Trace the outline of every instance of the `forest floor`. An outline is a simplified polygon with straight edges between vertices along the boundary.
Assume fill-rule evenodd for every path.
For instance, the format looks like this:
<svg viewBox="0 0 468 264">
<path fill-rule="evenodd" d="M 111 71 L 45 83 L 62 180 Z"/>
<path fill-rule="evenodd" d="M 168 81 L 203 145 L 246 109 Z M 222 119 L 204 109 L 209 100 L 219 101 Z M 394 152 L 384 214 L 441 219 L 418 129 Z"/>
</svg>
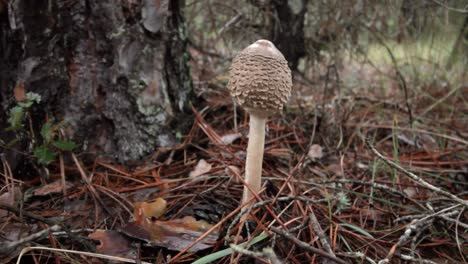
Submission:
<svg viewBox="0 0 468 264">
<path fill-rule="evenodd" d="M 62 153 L 59 160 L 48 167 L 49 179 L 15 180 L 4 161 L 2 175 L 8 183 L 0 192 L 0 245 L 1 263 L 14 263 L 21 254 L 21 263 L 98 263 L 107 261 L 100 254 L 135 260 L 139 263 L 252 263 L 312 263 L 466 263 L 468 251 L 468 156 L 467 83 L 455 85 L 442 81 L 419 84 L 399 78 L 398 70 L 388 66 L 389 79 L 369 79 L 377 74 L 375 69 L 349 66 L 324 67 L 311 79 L 296 73 L 293 97 L 285 112 L 268 120 L 263 170 L 263 188 L 251 210 L 245 210 L 240 203 L 243 187 L 243 175 L 248 135 L 248 116 L 239 108 L 235 109 L 226 88 L 226 72 L 218 73 L 205 68 L 206 64 L 196 61 L 193 66 L 194 83 L 202 103 L 193 106 L 194 118 L 192 128 L 176 146 L 159 149 L 142 164 L 120 165 L 99 158 L 89 161 L 77 153 Z M 18 196 L 22 197 L 20 204 L 10 203 Z M 250 214 L 248 222 L 240 216 Z M 372 85 L 363 84 L 363 79 Z"/>
</svg>

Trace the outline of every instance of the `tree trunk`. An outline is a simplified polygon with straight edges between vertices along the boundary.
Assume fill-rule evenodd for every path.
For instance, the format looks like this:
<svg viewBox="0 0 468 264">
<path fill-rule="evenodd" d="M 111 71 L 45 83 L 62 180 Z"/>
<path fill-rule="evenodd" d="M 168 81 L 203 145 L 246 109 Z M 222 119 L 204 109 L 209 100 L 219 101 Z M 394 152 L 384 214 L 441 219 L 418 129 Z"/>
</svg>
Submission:
<svg viewBox="0 0 468 264">
<path fill-rule="evenodd" d="M 406 34 L 411 35 L 417 34 L 421 32 L 421 26 L 420 22 L 419 13 L 420 3 L 418 3 L 412 0 L 403 0 L 403 1 L 400 8 L 401 12 L 401 14 L 399 18 L 400 19 L 399 24 L 400 22 L 402 28 L 399 30 L 407 31 Z"/>
<path fill-rule="evenodd" d="M 293 1 L 283 0 L 273 0 L 271 3 L 274 14 L 272 17 L 272 30 L 271 28 L 272 41 L 276 46 L 284 55 L 292 70 L 296 70 L 299 63 L 299 59 L 305 55 L 306 55 L 304 33 L 304 29 L 305 15 L 307 11 L 307 4 L 308 0 Z"/>
<path fill-rule="evenodd" d="M 269 17 L 268 32 L 268 40 L 272 41 L 277 48 L 282 52 L 290 67 L 293 70 L 297 69 L 300 58 L 306 55 L 304 30 L 305 16 L 307 9 L 307 4 L 308 0 L 289 1 L 287 0 L 250 0 L 251 3 L 267 13 Z"/>
<path fill-rule="evenodd" d="M 175 133 L 184 129 L 184 118 L 189 117 L 187 105 L 192 96 L 192 89 L 188 66 L 189 55 L 186 51 L 186 32 L 182 13 L 184 0 L 145 0 L 125 1 L 103 0 L 96 1 L 86 0 L 59 1 L 37 0 L 11 0 L 0 11 L 0 104 L 5 113 L 14 105 L 13 88 L 23 85 L 26 91 L 39 94 L 42 98 L 41 103 L 34 108 L 33 123 L 43 124 L 47 117 L 66 121 L 69 125 L 65 133 L 82 146 L 84 151 L 107 156 L 122 162 L 137 160 L 152 152 L 157 146 L 167 146 L 176 143 Z M 5 121 L 5 114 L 1 118 Z"/>
</svg>

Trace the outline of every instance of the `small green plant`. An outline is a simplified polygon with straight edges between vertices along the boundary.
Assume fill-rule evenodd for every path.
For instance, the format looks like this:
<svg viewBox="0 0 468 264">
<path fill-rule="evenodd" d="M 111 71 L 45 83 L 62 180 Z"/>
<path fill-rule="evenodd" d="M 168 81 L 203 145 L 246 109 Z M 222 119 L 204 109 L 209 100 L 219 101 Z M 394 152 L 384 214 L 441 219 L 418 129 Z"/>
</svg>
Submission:
<svg viewBox="0 0 468 264">
<path fill-rule="evenodd" d="M 37 160 L 39 164 L 43 165 L 47 165 L 52 162 L 56 160 L 56 151 L 71 151 L 75 149 L 77 144 L 72 141 L 66 140 L 61 140 L 57 139 L 59 134 L 60 129 L 65 125 L 63 121 L 56 124 L 54 124 L 53 119 L 42 125 L 40 133 L 42 138 L 42 144 L 35 147 L 33 153 Z"/>
<path fill-rule="evenodd" d="M 59 139 L 59 130 L 65 126 L 64 122 L 55 123 L 54 119 L 50 118 L 47 122 L 43 124 L 40 131 L 41 141 L 40 145 L 37 144 L 35 140 L 30 140 L 33 144 L 33 155 L 37 160 L 40 165 L 47 165 L 56 160 L 57 152 L 60 151 L 73 151 L 76 147 L 76 143 L 72 141 Z M 29 138 L 34 139 L 33 129 L 31 129 L 29 133 L 24 127 L 25 120 L 30 117 L 29 113 L 30 109 L 34 104 L 38 104 L 41 100 L 41 95 L 30 92 L 26 94 L 24 101 L 18 103 L 10 109 L 8 120 L 10 126 L 5 130 L 17 132 L 15 139 L 6 146 L 11 146 L 19 140 L 20 140 L 22 132 L 26 132 L 25 134 L 29 136 Z"/>
<path fill-rule="evenodd" d="M 17 105 L 10 109 L 9 118 L 8 117 L 8 122 L 11 126 L 7 128 L 7 130 L 12 131 L 18 131 L 22 129 L 23 127 L 23 122 L 25 118 L 26 115 L 31 107 L 34 103 L 38 103 L 42 100 L 40 95 L 35 93 L 30 92 L 26 94 L 25 99 L 23 102 L 18 102 Z"/>
<path fill-rule="evenodd" d="M 339 213 L 343 210 L 349 207 L 351 203 L 345 192 L 341 191 L 337 193 L 337 200 L 336 209 L 335 213 Z"/>
</svg>

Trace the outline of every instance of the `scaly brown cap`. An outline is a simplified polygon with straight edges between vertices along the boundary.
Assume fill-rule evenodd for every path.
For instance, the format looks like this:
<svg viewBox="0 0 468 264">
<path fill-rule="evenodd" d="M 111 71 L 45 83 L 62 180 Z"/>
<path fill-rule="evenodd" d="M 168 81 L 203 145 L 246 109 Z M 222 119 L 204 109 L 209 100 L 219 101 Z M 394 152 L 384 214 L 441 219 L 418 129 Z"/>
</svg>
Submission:
<svg viewBox="0 0 468 264">
<path fill-rule="evenodd" d="M 238 104 L 242 106 L 250 114 L 256 114 L 263 117 L 267 117 L 282 110 L 283 106 L 287 101 L 291 93 L 292 81 L 291 72 L 283 55 L 269 40 L 259 40 L 246 48 L 234 58 L 231 66 L 228 87 L 232 96 L 234 97 Z"/>
</svg>

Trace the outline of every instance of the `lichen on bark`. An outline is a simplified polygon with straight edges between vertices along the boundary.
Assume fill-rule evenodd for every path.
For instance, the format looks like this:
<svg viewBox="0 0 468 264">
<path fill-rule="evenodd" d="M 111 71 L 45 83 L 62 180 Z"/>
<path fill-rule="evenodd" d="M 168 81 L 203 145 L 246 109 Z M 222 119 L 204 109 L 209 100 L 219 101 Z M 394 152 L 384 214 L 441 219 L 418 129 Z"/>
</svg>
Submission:
<svg viewBox="0 0 468 264">
<path fill-rule="evenodd" d="M 149 154 L 161 145 L 167 146 L 175 142 L 175 133 L 181 129 L 178 125 L 185 122 L 174 122 L 176 115 L 179 120 L 188 116 L 187 105 L 193 94 L 189 72 L 184 19 L 181 12 L 184 1 L 160 1 L 142 0 L 131 4 L 107 0 L 95 1 L 51 2 L 43 0 L 34 1 L 17 0 L 8 2 L 11 19 L 1 26 L 9 28 L 7 34 L 15 36 L 8 45 L 13 51 L 2 72 L 14 73 L 0 80 L 8 88 L 2 94 L 0 103 L 5 110 L 12 103 L 8 96 L 18 81 L 24 82 L 26 90 L 36 92 L 44 98 L 42 112 L 37 115 L 44 118 L 47 113 L 71 124 L 66 134 L 82 145 L 85 151 L 114 158 L 121 162 L 138 160 Z M 31 61 L 37 62 L 33 66 L 24 68 L 21 74 L 21 67 L 31 65 Z"/>
</svg>

